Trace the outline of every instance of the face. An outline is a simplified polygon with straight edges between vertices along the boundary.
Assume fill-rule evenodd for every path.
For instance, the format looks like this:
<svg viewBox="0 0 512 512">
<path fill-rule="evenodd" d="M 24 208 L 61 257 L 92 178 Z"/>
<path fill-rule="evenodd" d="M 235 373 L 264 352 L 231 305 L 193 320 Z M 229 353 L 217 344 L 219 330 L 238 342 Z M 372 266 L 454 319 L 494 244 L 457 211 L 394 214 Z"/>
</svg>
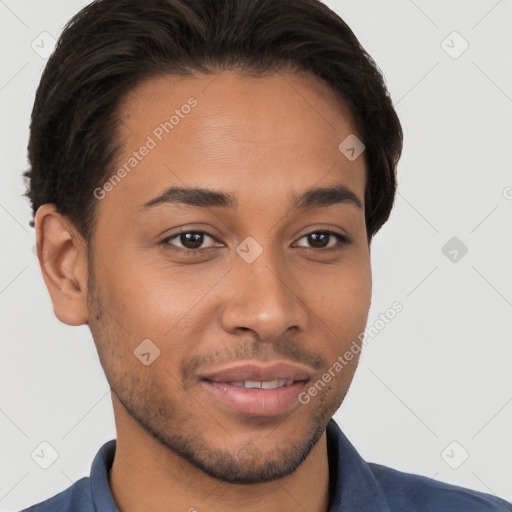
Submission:
<svg viewBox="0 0 512 512">
<path fill-rule="evenodd" d="M 147 81 L 129 93 L 120 108 L 122 150 L 118 156 L 113 177 L 96 191 L 96 221 L 89 273 L 88 322 L 107 378 L 117 401 L 116 418 L 118 430 L 129 421 L 211 476 L 229 482 L 257 483 L 282 477 L 294 471 L 314 446 L 346 394 L 358 362 L 357 350 L 343 365 L 339 362 L 365 327 L 371 298 L 371 269 L 364 214 L 365 165 L 364 154 L 351 162 L 337 147 L 348 135 L 357 133 L 349 111 L 327 86 L 308 75 L 278 74 L 253 79 L 225 71 L 219 75 L 169 76 Z"/>
</svg>

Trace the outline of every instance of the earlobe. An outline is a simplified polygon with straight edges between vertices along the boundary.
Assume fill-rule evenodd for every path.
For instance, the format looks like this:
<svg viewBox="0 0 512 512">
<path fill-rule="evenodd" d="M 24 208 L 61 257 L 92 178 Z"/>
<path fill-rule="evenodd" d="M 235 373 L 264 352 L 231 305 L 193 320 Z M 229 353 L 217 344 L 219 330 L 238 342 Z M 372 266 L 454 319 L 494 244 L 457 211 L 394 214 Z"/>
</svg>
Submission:
<svg viewBox="0 0 512 512">
<path fill-rule="evenodd" d="M 66 324 L 74 326 L 86 324 L 88 319 L 87 304 L 87 281 L 88 277 L 87 260 L 87 244 L 67 218 L 59 213 L 54 204 L 44 204 L 38 208 L 35 218 L 37 253 L 43 277 L 51 298 L 55 314 L 60 321 Z"/>
</svg>

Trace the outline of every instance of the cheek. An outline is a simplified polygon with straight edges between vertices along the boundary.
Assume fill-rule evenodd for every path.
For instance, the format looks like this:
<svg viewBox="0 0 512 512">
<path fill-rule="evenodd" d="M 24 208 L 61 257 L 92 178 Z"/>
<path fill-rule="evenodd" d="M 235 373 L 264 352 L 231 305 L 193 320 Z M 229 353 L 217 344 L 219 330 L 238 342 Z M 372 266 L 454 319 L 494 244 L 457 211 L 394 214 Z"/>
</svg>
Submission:
<svg viewBox="0 0 512 512">
<path fill-rule="evenodd" d="M 172 293 L 172 286 L 162 273 L 157 280 L 155 271 L 134 256 L 130 257 L 128 252 L 120 247 L 110 249 L 106 243 L 101 254 L 98 253 L 96 269 L 96 286 L 100 288 L 102 305 L 109 312 L 115 328 L 125 338 L 128 334 L 132 344 L 145 338 L 150 338 L 155 335 L 154 327 L 160 323 L 154 319 L 160 317 L 160 311 L 166 311 L 168 330 L 172 314 L 179 305 L 179 299 L 180 293 Z M 161 322 L 165 321 L 162 315 Z"/>
<path fill-rule="evenodd" d="M 130 334 L 131 345 L 135 345 L 147 337 L 159 345 L 164 345 L 170 340 L 186 339 L 190 350 L 191 346 L 190 335 L 194 330 L 200 330 L 209 317 L 205 314 L 205 308 L 212 302 L 208 298 L 226 270 L 219 268 L 205 269 L 201 270 L 193 265 L 178 267 L 165 262 L 162 258 L 157 259 L 153 258 L 145 260 L 139 255 L 111 258 L 101 268 L 103 293 L 102 299 L 116 321 L 116 326 L 122 335 Z"/>
<path fill-rule="evenodd" d="M 372 289 L 371 270 L 369 264 L 360 264 L 340 266 L 337 272 L 319 278 L 318 274 L 309 280 L 309 291 L 306 295 L 307 303 L 314 313 L 316 318 L 315 323 L 317 329 L 324 333 L 322 349 L 331 363 L 352 346 L 354 341 L 360 344 L 359 336 L 363 333 L 366 326 L 371 300 Z M 350 365 L 356 367 L 358 354 L 355 354 Z"/>
<path fill-rule="evenodd" d="M 372 285 L 371 270 L 369 260 L 363 255 L 354 255 L 337 266 L 329 269 L 322 269 L 305 277 L 307 280 L 306 297 L 310 297 L 311 304 L 316 304 L 315 310 L 335 321 L 337 319 L 347 326 L 353 323 L 355 327 L 366 320 L 371 301 Z"/>
</svg>

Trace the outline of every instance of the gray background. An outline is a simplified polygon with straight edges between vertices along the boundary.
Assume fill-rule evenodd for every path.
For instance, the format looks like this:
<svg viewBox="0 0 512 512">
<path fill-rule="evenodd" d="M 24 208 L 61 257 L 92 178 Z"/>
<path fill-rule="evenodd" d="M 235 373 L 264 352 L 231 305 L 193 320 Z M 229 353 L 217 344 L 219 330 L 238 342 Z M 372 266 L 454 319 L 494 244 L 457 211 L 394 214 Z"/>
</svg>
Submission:
<svg viewBox="0 0 512 512">
<path fill-rule="evenodd" d="M 367 344 L 349 395 L 334 418 L 366 460 L 491 493 L 512 500 L 512 392 L 511 364 L 512 300 L 512 181 L 510 147 L 512 104 L 512 73 L 510 64 L 512 1 L 341 0 L 326 2 L 344 18 L 384 73 L 405 132 L 405 149 L 399 168 L 399 192 L 391 218 L 372 243 L 374 291 L 368 323 L 370 327 L 397 300 L 405 308 Z M 65 22 L 87 1 L 0 1 L 0 49 L 1 155 L 0 224 L 2 232 L 0 279 L 0 326 L 2 354 L 0 361 L 0 510 L 14 511 L 52 496 L 87 474 L 100 444 L 116 436 L 109 392 L 88 328 L 64 326 L 56 318 L 33 251 L 35 232 L 27 225 L 31 214 L 20 174 L 26 167 L 28 126 L 34 95 L 45 60 L 44 51 L 52 45 L 49 36 L 58 37 Z M 30 456 L 44 440 L 58 451 L 58 459 L 47 469 L 42 469 Z M 442 249 L 455 236 L 455 246 Z M 469 249 L 463 256 L 461 243 Z"/>
</svg>

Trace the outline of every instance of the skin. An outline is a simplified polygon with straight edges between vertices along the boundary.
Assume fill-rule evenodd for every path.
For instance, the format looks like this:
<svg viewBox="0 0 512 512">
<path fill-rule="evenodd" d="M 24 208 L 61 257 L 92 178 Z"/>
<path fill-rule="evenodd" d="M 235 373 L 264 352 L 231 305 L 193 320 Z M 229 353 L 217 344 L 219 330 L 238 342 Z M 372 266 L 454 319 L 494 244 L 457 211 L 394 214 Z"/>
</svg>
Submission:
<svg viewBox="0 0 512 512">
<path fill-rule="evenodd" d="M 349 110 L 328 86 L 308 74 L 280 73 L 252 79 L 229 71 L 215 75 L 165 76 L 142 83 L 127 96 L 120 107 L 122 150 L 116 163 L 120 167 L 157 127 L 192 96 L 199 102 L 96 206 L 96 224 L 90 248 L 52 203 L 41 206 L 36 214 L 36 229 L 41 268 L 58 319 L 69 325 L 89 324 L 111 390 L 117 431 L 117 450 L 108 481 L 120 512 L 159 511 L 326 511 L 328 507 L 328 459 L 325 426 L 342 403 L 357 367 L 357 355 L 307 404 L 295 403 L 282 414 L 270 416 L 249 415 L 230 410 L 201 385 L 200 375 L 243 362 L 288 361 L 308 369 L 316 382 L 365 328 L 371 300 L 370 253 L 363 210 L 349 203 L 293 211 L 292 196 L 314 186 L 346 185 L 364 203 L 366 176 L 364 155 L 351 162 L 337 149 L 341 141 L 357 131 Z M 141 207 L 171 185 L 204 187 L 233 194 L 240 202 L 237 209 L 163 204 L 141 212 Z M 200 246 L 205 252 L 190 256 L 174 253 L 169 247 L 192 248 L 183 238 L 167 239 L 182 229 L 211 232 Z M 328 230 L 350 237 L 351 243 L 343 246 L 332 236 L 324 244 L 340 248 L 329 252 L 304 235 Z M 148 337 L 160 349 L 160 355 L 146 367 L 133 352 Z M 264 250 L 252 263 L 247 263 L 235 250 L 250 235 Z M 235 483 L 237 477 L 251 483 Z"/>
</svg>

